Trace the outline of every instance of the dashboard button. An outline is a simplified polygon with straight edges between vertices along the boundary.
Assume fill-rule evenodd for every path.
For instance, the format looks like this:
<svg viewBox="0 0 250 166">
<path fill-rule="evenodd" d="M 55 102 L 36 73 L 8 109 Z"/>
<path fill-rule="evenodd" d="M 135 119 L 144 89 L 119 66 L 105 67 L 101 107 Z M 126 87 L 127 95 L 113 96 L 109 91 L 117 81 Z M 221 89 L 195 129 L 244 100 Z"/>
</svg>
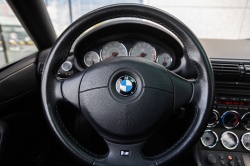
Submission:
<svg viewBox="0 0 250 166">
<path fill-rule="evenodd" d="M 234 166 L 235 165 L 233 161 L 230 161 L 229 164 L 230 166 Z"/>
<path fill-rule="evenodd" d="M 219 158 L 222 160 L 224 160 L 224 155 L 223 154 L 219 154 Z"/>
<path fill-rule="evenodd" d="M 228 100 L 228 98 L 226 97 L 219 97 L 220 100 Z"/>
<path fill-rule="evenodd" d="M 248 108 L 244 107 L 239 107 L 239 110 L 248 110 Z"/>
<path fill-rule="evenodd" d="M 242 166 L 242 162 L 239 156 L 237 156 L 239 155 L 235 156 L 236 160 L 238 166 Z"/>
<path fill-rule="evenodd" d="M 216 158 L 213 154 L 209 154 L 207 157 L 207 162 L 210 164 L 215 164 L 216 162 Z"/>
<path fill-rule="evenodd" d="M 221 166 L 225 166 L 226 165 L 224 160 L 220 160 L 220 162 Z"/>
<path fill-rule="evenodd" d="M 61 66 L 64 72 L 65 71 L 66 72 L 71 70 L 72 68 L 72 63 L 69 61 L 65 61 Z"/>
<path fill-rule="evenodd" d="M 240 101 L 249 102 L 250 100 L 250 99 L 242 98 L 241 97 Z"/>
<path fill-rule="evenodd" d="M 223 109 L 227 109 L 227 107 L 225 106 L 218 106 L 218 108 Z"/>
<path fill-rule="evenodd" d="M 230 98 L 231 101 L 238 101 L 240 99 L 238 98 Z"/>
<path fill-rule="evenodd" d="M 232 160 L 234 158 L 230 155 L 227 156 L 228 160 Z"/>
<path fill-rule="evenodd" d="M 239 109 L 237 108 L 239 107 L 228 107 L 228 109 L 235 110 Z"/>
</svg>

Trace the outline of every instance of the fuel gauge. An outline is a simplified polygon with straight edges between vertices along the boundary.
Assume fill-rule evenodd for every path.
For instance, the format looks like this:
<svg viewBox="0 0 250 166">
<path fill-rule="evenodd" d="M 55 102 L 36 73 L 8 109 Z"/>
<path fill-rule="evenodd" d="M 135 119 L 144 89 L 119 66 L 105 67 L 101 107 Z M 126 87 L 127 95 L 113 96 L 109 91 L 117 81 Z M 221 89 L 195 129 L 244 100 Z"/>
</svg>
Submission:
<svg viewBox="0 0 250 166">
<path fill-rule="evenodd" d="M 166 68 L 169 68 L 171 66 L 172 62 L 173 61 L 171 56 L 167 53 L 163 53 L 159 55 L 157 59 L 157 63 L 161 65 Z"/>
<path fill-rule="evenodd" d="M 99 56 L 96 52 L 92 51 L 88 52 L 87 52 L 84 57 L 84 64 L 89 67 L 90 66 L 99 62 L 100 61 L 100 57 Z"/>
</svg>

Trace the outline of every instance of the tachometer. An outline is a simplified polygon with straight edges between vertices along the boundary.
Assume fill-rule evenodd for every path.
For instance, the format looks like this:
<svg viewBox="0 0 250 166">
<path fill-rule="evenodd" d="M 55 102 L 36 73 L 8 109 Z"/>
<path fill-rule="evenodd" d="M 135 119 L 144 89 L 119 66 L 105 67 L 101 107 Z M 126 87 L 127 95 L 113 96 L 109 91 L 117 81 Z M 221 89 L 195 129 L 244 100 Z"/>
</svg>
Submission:
<svg viewBox="0 0 250 166">
<path fill-rule="evenodd" d="M 235 149 L 238 145 L 239 141 L 237 135 L 235 133 L 228 131 L 224 132 L 221 136 L 221 142 L 224 147 L 231 150 L 231 149 Z"/>
<path fill-rule="evenodd" d="M 156 61 L 156 51 L 154 47 L 148 43 L 141 41 L 139 42 L 137 42 L 131 49 L 129 55 L 130 53 L 130 56 L 142 57 L 149 60 L 154 61 Z"/>
<path fill-rule="evenodd" d="M 250 151 L 250 133 L 246 133 L 242 136 L 241 140 L 242 144 L 245 148 L 246 149 Z"/>
<path fill-rule="evenodd" d="M 101 59 L 104 60 L 108 59 L 109 58 L 113 58 L 119 56 L 128 56 L 128 53 L 126 47 L 121 43 L 117 41 L 111 41 L 104 45 L 102 49 L 100 55 L 101 53 Z"/>
<path fill-rule="evenodd" d="M 206 130 L 203 134 L 201 138 L 201 140 L 202 144 L 206 147 L 211 148 L 215 147 L 218 141 L 218 139 L 217 135 L 214 131 L 210 130 Z"/>
<path fill-rule="evenodd" d="M 99 56 L 96 52 L 92 51 L 88 52 L 87 52 L 84 57 L 84 64 L 89 67 L 90 66 L 94 64 L 99 62 L 100 61 L 100 57 Z"/>
</svg>

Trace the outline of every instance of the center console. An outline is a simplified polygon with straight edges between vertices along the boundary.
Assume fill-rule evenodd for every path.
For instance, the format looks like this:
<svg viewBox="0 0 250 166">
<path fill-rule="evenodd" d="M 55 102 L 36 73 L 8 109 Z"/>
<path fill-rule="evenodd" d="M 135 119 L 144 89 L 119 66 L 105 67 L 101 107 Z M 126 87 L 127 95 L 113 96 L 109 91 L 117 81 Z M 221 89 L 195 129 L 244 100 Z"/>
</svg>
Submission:
<svg viewBox="0 0 250 166">
<path fill-rule="evenodd" d="M 250 166 L 250 85 L 249 81 L 244 81 L 244 79 L 237 81 L 232 80 L 236 78 L 223 77 L 221 74 L 219 78 L 215 75 L 215 94 L 213 111 L 210 117 L 208 125 L 196 147 L 200 165 L 205 166 Z M 214 69 L 216 75 L 216 70 L 214 67 Z"/>
</svg>

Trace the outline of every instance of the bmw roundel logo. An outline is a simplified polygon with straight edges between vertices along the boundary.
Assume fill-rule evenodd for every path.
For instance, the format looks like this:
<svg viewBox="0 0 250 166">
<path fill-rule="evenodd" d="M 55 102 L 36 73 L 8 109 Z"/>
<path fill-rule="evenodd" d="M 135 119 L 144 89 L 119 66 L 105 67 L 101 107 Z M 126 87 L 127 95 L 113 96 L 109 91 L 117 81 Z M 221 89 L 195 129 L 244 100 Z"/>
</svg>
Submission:
<svg viewBox="0 0 250 166">
<path fill-rule="evenodd" d="M 116 82 L 116 89 L 119 94 L 123 96 L 129 96 L 135 93 L 137 86 L 136 80 L 132 77 L 127 75 L 123 76 L 121 76 Z"/>
</svg>

